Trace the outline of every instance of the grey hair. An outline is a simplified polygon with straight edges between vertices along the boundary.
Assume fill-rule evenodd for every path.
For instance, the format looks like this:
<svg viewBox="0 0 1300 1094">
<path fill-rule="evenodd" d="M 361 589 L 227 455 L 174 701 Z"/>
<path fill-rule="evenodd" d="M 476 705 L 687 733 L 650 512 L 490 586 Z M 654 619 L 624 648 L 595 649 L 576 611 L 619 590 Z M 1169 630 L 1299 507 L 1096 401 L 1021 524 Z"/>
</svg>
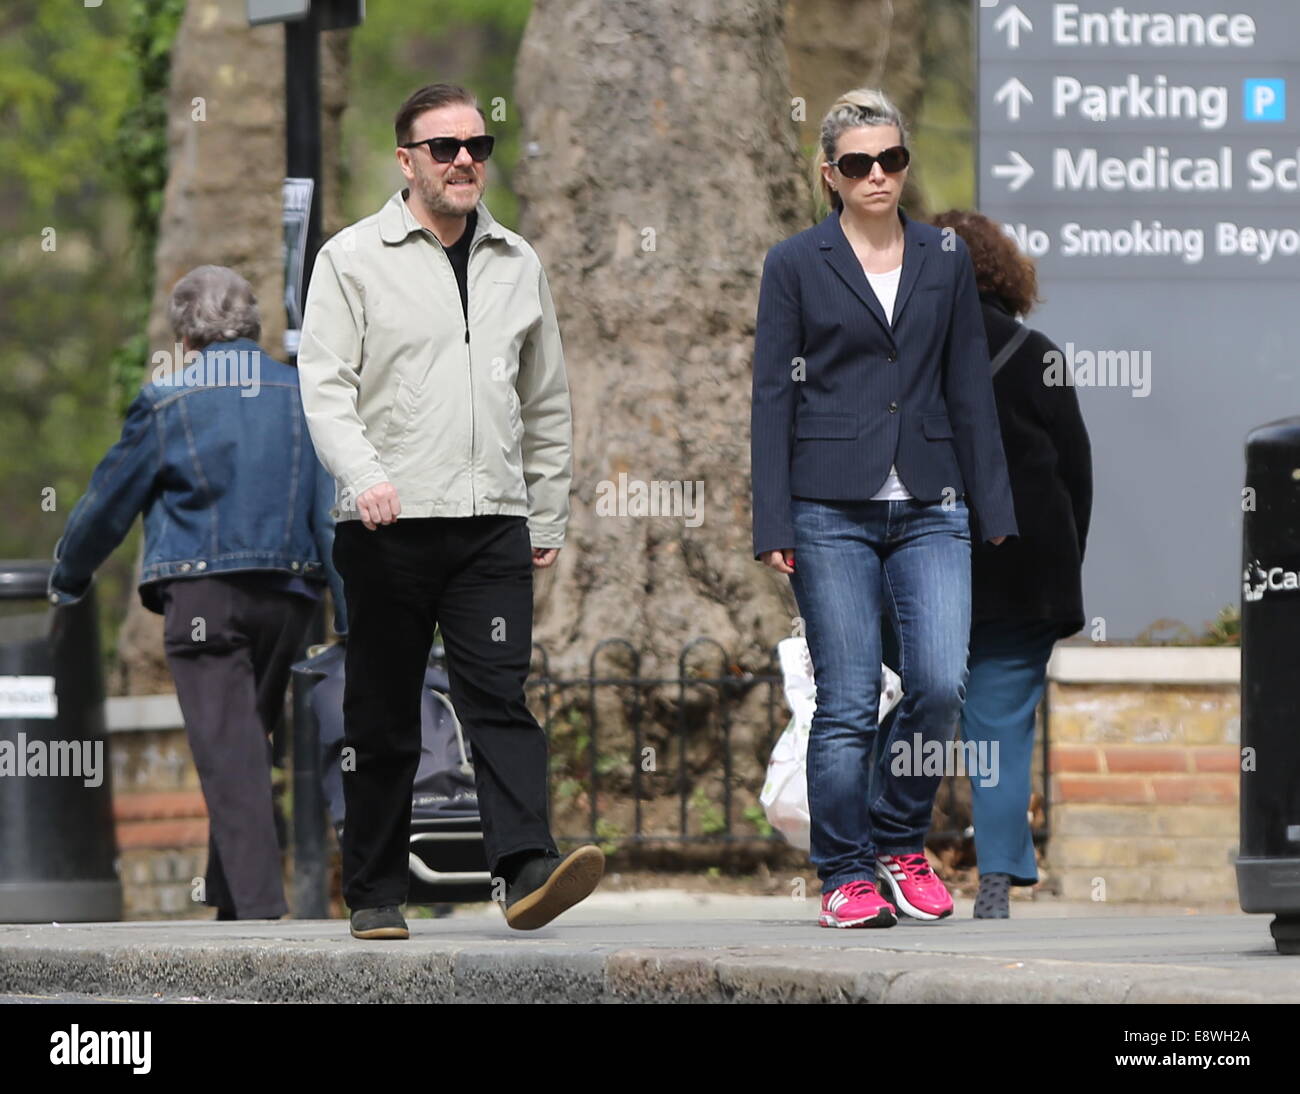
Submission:
<svg viewBox="0 0 1300 1094">
<path fill-rule="evenodd" d="M 905 147 L 908 143 L 908 132 L 900 111 L 881 89 L 859 88 L 846 92 L 839 97 L 824 117 L 820 128 L 818 153 L 813 164 L 813 182 L 827 204 L 837 211 L 843 206 L 840 196 L 827 185 L 822 172 L 822 166 L 835 159 L 839 138 L 846 130 L 863 126 L 895 126 L 899 131 L 901 142 Z"/>
<path fill-rule="evenodd" d="M 188 340 L 192 348 L 201 348 L 213 342 L 224 342 L 244 338 L 258 341 L 261 333 L 260 315 L 256 297 L 249 282 L 230 268 L 213 265 L 203 265 L 187 273 L 173 288 L 168 309 L 169 320 L 176 336 Z"/>
</svg>

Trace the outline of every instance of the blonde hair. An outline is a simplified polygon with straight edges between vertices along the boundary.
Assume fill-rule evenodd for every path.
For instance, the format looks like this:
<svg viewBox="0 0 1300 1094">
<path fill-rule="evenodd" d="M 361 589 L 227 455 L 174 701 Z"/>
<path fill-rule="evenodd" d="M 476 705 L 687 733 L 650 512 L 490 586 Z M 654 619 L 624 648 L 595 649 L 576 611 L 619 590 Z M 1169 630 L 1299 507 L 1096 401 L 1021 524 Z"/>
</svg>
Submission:
<svg viewBox="0 0 1300 1094">
<path fill-rule="evenodd" d="M 812 167 L 814 189 L 821 197 L 823 203 L 838 212 L 842 207 L 842 201 L 838 193 L 830 188 L 823 175 L 822 167 L 836 158 L 836 146 L 841 135 L 848 129 L 864 126 L 894 126 L 899 130 L 900 140 L 905 147 L 908 142 L 908 133 L 900 111 L 882 90 L 871 88 L 858 88 L 842 93 L 824 117 L 820 126 L 819 148 Z"/>
</svg>

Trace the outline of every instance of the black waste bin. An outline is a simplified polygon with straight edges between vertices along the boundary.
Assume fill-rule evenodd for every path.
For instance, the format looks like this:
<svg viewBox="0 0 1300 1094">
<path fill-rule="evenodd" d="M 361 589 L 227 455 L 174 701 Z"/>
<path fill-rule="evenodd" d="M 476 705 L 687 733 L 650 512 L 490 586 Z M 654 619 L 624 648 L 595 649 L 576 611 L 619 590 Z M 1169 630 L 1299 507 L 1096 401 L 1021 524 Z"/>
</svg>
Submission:
<svg viewBox="0 0 1300 1094">
<path fill-rule="evenodd" d="M 77 604 L 54 608 L 45 601 L 51 563 L 42 561 L 0 561 L 0 922 L 111 921 L 122 918 L 122 900 L 112 808 L 110 756 L 105 729 L 97 618 L 93 589 Z"/>
<path fill-rule="evenodd" d="M 1241 615 L 1241 739 L 1240 852 L 1236 864 L 1240 904 L 1245 912 L 1276 914 L 1271 928 L 1279 953 L 1300 953 L 1300 421 L 1300 417 L 1270 423 L 1253 430 L 1247 438 L 1246 467 L 1247 504 L 1243 522 L 1243 585 Z"/>
</svg>

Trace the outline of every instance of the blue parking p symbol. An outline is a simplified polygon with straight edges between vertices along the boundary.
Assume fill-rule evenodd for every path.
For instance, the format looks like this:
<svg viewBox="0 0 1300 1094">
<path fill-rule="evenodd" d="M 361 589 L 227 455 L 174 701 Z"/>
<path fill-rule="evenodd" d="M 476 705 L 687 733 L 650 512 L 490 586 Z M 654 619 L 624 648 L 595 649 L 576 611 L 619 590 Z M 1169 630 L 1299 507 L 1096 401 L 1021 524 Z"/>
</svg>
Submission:
<svg viewBox="0 0 1300 1094">
<path fill-rule="evenodd" d="M 1243 117 L 1246 122 L 1282 122 L 1286 120 L 1286 80 L 1282 78 L 1246 78 L 1243 84 Z"/>
</svg>

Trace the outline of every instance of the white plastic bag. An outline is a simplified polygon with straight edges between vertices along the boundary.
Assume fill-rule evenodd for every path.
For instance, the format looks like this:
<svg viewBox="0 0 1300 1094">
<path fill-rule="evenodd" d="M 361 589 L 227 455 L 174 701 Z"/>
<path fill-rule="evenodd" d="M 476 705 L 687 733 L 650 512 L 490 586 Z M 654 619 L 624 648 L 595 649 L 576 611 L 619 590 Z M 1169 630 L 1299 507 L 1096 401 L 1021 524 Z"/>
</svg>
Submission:
<svg viewBox="0 0 1300 1094">
<path fill-rule="evenodd" d="M 783 676 L 783 690 L 793 716 L 773 749 L 760 799 L 769 822 L 791 844 L 804 850 L 810 850 L 810 820 L 807 792 L 806 759 L 811 722 L 815 708 L 816 687 L 810 655 L 805 638 L 787 638 L 778 644 L 778 657 Z M 881 723 L 902 697 L 901 678 L 882 662 L 879 712 L 878 718 Z"/>
</svg>

